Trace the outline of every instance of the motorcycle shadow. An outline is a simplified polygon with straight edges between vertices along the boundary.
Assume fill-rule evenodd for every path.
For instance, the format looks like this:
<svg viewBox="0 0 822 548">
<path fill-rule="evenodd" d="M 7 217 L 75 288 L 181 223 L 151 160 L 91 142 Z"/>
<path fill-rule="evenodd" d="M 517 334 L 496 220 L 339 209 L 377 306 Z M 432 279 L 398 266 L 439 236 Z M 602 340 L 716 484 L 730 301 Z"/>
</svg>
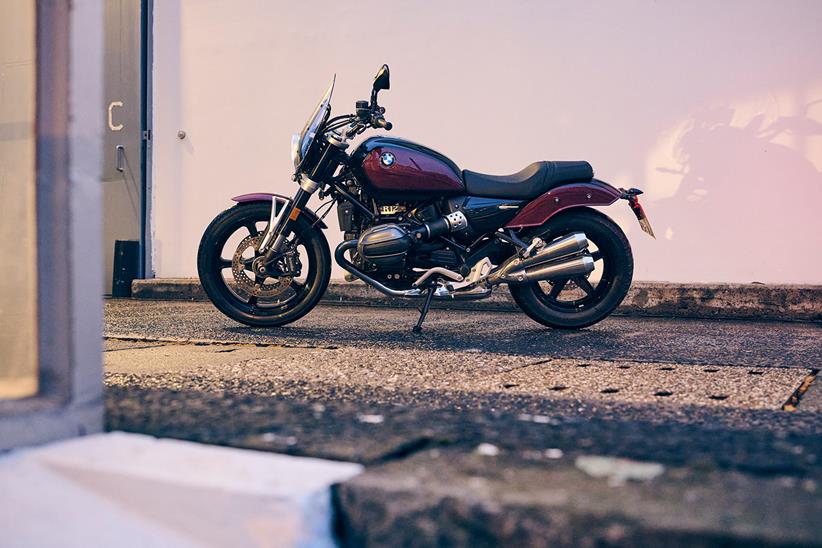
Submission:
<svg viewBox="0 0 822 548">
<path fill-rule="evenodd" d="M 224 328 L 226 332 L 243 338 L 262 335 L 273 338 L 277 343 L 319 347 L 340 346 L 369 348 L 390 346 L 399 350 L 413 350 L 448 351 L 531 356 L 560 355 L 571 358 L 590 358 L 593 350 L 601 358 L 625 357 L 624 340 L 618 332 L 608 329 L 607 321 L 594 327 L 576 331 L 564 331 L 528 325 L 524 319 L 521 325 L 493 325 L 472 323 L 470 315 L 456 325 L 453 321 L 434 320 L 424 326 L 421 333 L 411 333 L 411 322 L 401 325 L 394 322 L 365 322 L 359 325 L 335 326 L 297 325 L 266 329 L 252 328 L 241 326 Z"/>
</svg>

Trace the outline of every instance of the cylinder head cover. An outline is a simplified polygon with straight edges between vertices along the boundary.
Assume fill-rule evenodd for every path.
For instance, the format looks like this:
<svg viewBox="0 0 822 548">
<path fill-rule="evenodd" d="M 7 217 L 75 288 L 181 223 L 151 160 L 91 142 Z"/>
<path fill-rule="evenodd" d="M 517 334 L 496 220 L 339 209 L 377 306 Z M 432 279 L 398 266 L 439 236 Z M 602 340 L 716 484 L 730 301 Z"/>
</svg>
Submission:
<svg viewBox="0 0 822 548">
<path fill-rule="evenodd" d="M 405 229 L 395 224 L 385 224 L 366 230 L 359 239 L 357 249 L 360 256 L 367 261 L 381 268 L 393 268 L 401 266 L 407 252 L 414 244 L 414 239 Z"/>
</svg>

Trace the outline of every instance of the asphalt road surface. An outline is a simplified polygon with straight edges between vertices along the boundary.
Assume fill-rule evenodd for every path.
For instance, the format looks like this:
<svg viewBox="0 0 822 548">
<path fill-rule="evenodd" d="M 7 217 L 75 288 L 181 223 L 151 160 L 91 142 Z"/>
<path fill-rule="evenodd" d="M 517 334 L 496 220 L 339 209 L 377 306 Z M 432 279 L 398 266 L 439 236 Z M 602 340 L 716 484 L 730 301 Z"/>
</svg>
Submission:
<svg viewBox="0 0 822 548">
<path fill-rule="evenodd" d="M 469 446 L 486 441 L 523 449 L 548 444 L 570 453 L 583 451 L 677 462 L 705 461 L 747 469 L 816 475 L 822 440 L 818 406 L 790 400 L 803 383 L 814 377 L 822 359 L 822 329 L 814 324 L 707 321 L 614 317 L 584 331 L 566 332 L 545 329 L 519 314 L 433 310 L 421 336 L 410 332 L 415 312 L 407 310 L 321 306 L 290 327 L 252 330 L 223 317 L 208 303 L 112 300 L 106 302 L 106 374 L 109 427 L 233 445 L 250 445 L 289 452 L 371 462 L 427 445 Z M 797 411 L 783 411 L 784 404 L 793 404 Z"/>
</svg>

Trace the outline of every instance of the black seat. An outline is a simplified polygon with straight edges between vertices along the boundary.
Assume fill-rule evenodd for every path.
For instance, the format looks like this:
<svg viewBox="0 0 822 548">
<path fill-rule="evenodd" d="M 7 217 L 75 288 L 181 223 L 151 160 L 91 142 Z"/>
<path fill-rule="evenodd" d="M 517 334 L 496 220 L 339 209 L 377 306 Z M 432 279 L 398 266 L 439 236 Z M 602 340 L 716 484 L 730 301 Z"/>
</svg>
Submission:
<svg viewBox="0 0 822 548">
<path fill-rule="evenodd" d="M 487 175 L 466 170 L 462 172 L 468 195 L 495 198 L 530 199 L 542 194 L 563 183 L 583 181 L 590 181 L 594 175 L 592 167 L 587 161 L 544 161 L 533 163 L 515 174 L 504 176 Z"/>
</svg>

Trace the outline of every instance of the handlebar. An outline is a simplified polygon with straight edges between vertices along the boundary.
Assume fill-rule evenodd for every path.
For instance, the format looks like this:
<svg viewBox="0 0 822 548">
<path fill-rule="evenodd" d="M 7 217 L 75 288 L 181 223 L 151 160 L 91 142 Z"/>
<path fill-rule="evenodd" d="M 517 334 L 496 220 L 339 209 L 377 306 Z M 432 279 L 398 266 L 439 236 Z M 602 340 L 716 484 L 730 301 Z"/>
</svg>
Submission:
<svg viewBox="0 0 822 548">
<path fill-rule="evenodd" d="M 357 101 L 356 106 L 356 114 L 338 116 L 329 120 L 325 127 L 325 131 L 340 132 L 348 139 L 360 134 L 368 127 L 379 128 L 389 131 L 393 128 L 393 124 L 384 118 L 385 108 L 377 105 L 373 106 L 366 101 Z"/>
</svg>

